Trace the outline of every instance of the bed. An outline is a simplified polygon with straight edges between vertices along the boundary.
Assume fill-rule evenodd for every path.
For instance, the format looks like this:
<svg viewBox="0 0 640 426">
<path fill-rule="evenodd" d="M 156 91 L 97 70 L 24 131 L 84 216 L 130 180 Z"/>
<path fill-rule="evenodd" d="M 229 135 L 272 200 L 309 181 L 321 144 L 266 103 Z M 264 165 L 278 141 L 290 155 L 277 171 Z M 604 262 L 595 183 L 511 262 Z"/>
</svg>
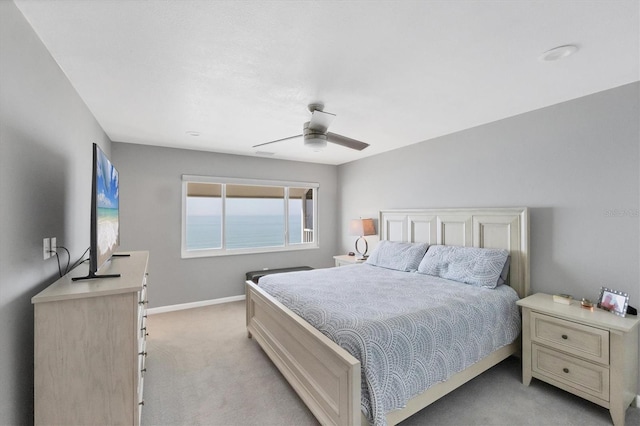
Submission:
<svg viewBox="0 0 640 426">
<path fill-rule="evenodd" d="M 247 281 L 247 327 L 249 335 L 255 339 L 321 423 L 346 425 L 369 424 L 370 420 L 377 425 L 398 423 L 509 356 L 518 352 L 520 347 L 518 339 L 513 340 L 513 326 L 507 343 L 481 353 L 481 358 L 449 370 L 446 380 L 436 379 L 436 383 L 390 410 L 385 405 L 381 416 L 379 403 L 368 409 L 364 401 L 382 398 L 365 386 L 361 386 L 361 378 L 376 382 L 371 373 L 370 358 L 359 356 L 363 363 L 351 353 L 359 354 L 350 342 L 340 341 L 345 349 L 328 337 L 327 329 L 319 330 L 309 323 L 320 324 L 312 315 L 306 320 L 295 312 L 299 309 L 289 303 L 292 297 L 269 288 L 271 294 L 253 282 Z M 524 208 L 483 209 L 469 209 L 386 210 L 379 213 L 380 240 L 438 245 L 505 249 L 510 257 L 510 267 L 506 283 L 510 288 L 499 286 L 505 293 L 512 292 L 516 299 L 527 295 L 529 291 L 528 234 L 528 210 Z M 348 276 L 357 270 L 359 274 L 376 267 L 366 264 L 312 271 L 329 282 L 337 277 L 357 292 L 357 285 L 347 283 L 358 280 Z M 406 274 L 404 295 L 414 299 L 424 277 L 414 273 L 379 270 L 377 274 L 385 279 L 395 279 L 391 275 Z M 286 275 L 290 287 L 305 285 L 308 277 L 306 272 L 271 276 L 263 285 L 268 287 L 271 280 L 283 281 Z M 416 390 L 412 383 L 388 384 L 384 385 L 395 395 L 400 387 Z M 332 299 L 338 299 L 341 291 L 327 287 Z M 350 296 L 345 287 L 343 302 L 348 303 Z M 436 280 L 435 285 L 446 285 L 447 289 L 456 287 Z M 313 306 L 317 301 L 310 299 L 305 302 Z M 410 281 L 416 281 L 415 287 L 410 287 Z M 387 354 L 391 358 L 397 358 L 396 354 Z M 366 278 L 365 281 L 373 282 L 373 278 Z"/>
</svg>

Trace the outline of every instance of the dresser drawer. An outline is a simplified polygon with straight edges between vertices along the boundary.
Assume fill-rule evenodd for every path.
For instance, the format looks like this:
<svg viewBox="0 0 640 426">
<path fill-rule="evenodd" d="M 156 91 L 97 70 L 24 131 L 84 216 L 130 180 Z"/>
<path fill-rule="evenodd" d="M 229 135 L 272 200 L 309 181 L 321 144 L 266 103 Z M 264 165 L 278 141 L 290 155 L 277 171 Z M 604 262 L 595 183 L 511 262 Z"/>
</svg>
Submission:
<svg viewBox="0 0 640 426">
<path fill-rule="evenodd" d="M 600 365 L 577 359 L 557 351 L 533 344 L 532 347 L 532 371 L 537 374 L 562 383 L 582 391 L 606 401 L 609 401 L 609 369 Z"/>
<path fill-rule="evenodd" d="M 138 301 L 141 305 L 146 307 L 147 299 L 147 286 L 145 285 L 143 285 L 141 289 L 138 293 Z"/>
<path fill-rule="evenodd" d="M 555 349 L 606 365 L 609 365 L 609 333 L 608 331 L 545 315 L 532 311 L 530 324 L 531 340 L 551 347 Z"/>
<path fill-rule="evenodd" d="M 147 324 L 146 326 L 147 320 L 146 315 L 146 311 L 142 311 L 139 316 L 138 325 L 138 336 L 137 336 L 139 340 L 146 340 L 147 330 Z"/>
<path fill-rule="evenodd" d="M 137 323 L 138 327 L 138 339 L 144 339 L 146 336 L 146 307 L 148 302 L 147 299 L 147 293 L 146 286 L 143 286 L 142 290 L 138 294 L 138 308 L 137 315 L 138 319 Z"/>
</svg>

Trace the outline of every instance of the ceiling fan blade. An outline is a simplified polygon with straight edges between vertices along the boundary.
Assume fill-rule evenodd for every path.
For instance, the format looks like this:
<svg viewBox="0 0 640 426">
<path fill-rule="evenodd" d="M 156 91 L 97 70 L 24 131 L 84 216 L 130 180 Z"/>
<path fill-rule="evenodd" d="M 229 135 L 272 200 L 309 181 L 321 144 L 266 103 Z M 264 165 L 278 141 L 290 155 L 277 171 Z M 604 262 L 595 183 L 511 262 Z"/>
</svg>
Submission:
<svg viewBox="0 0 640 426">
<path fill-rule="evenodd" d="M 317 133 L 323 133 L 327 132 L 329 126 L 335 117 L 335 114 L 329 113 L 322 111 L 318 110 L 314 110 L 308 126 L 309 130 L 312 130 Z"/>
<path fill-rule="evenodd" d="M 369 144 L 334 133 L 328 132 L 327 135 L 327 141 L 332 143 L 346 147 L 352 149 L 361 151 L 369 146 Z"/>
<path fill-rule="evenodd" d="M 302 134 L 294 136 L 293 136 L 276 140 L 264 143 L 258 144 L 251 147 L 254 148 L 270 144 L 283 141 L 292 139 L 299 138 L 303 136 Z"/>
</svg>

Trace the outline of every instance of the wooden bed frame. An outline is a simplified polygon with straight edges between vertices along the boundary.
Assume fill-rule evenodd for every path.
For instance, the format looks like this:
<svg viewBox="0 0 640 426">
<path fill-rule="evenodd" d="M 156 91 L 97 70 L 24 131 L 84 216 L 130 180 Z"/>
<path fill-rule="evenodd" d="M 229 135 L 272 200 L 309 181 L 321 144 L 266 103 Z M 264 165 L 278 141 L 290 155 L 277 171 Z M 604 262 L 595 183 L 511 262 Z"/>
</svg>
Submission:
<svg viewBox="0 0 640 426">
<path fill-rule="evenodd" d="M 246 310 L 248 335 L 256 340 L 299 395 L 321 424 L 350 425 L 369 424 L 360 409 L 361 383 L 360 364 L 358 360 L 252 282 L 246 281 Z M 516 290 L 521 298 L 529 295 L 529 221 L 527 208 L 477 208 L 469 209 L 385 210 L 380 212 L 379 223 L 380 239 L 478 247 L 503 248 L 510 250 L 511 259 L 509 285 Z M 389 425 L 396 424 L 510 356 L 520 352 L 520 339 L 512 344 L 499 349 L 468 368 L 454 375 L 445 382 L 438 383 L 409 401 L 404 409 L 389 412 L 386 417 Z"/>
</svg>

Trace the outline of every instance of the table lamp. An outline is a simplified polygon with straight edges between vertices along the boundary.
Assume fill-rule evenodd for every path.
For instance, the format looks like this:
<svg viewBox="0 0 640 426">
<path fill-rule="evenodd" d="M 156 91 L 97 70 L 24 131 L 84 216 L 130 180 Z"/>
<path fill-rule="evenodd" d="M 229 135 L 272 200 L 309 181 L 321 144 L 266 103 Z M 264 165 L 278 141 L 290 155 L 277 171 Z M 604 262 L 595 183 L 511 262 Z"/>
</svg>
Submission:
<svg viewBox="0 0 640 426">
<path fill-rule="evenodd" d="M 373 219 L 354 219 L 350 221 L 349 228 L 349 235 L 359 237 L 355 242 L 355 251 L 358 256 L 358 261 L 367 258 L 368 245 L 367 240 L 363 237 L 376 234 L 375 227 Z M 359 248 L 359 243 L 361 240 L 364 241 L 364 250 L 362 253 Z"/>
</svg>

